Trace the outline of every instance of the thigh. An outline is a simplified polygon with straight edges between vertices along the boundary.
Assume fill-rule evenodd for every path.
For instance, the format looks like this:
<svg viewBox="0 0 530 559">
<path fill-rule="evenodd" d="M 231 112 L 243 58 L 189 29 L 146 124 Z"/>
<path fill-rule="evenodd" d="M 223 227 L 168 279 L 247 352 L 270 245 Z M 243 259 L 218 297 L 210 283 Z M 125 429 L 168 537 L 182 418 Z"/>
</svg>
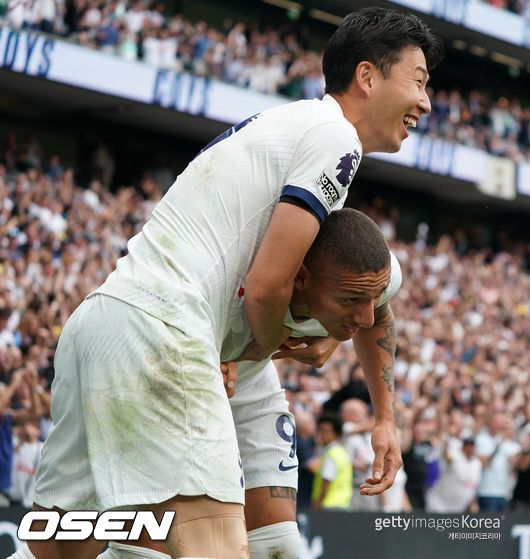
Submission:
<svg viewBox="0 0 530 559">
<path fill-rule="evenodd" d="M 219 559 L 249 559 L 249 550 L 244 517 L 243 506 L 237 503 L 223 503 L 203 495 L 195 497 L 177 496 L 165 502 L 149 507 L 160 519 L 165 511 L 172 510 L 176 512 L 168 537 L 164 543 L 172 558 L 183 557 L 205 557 Z"/>
</svg>

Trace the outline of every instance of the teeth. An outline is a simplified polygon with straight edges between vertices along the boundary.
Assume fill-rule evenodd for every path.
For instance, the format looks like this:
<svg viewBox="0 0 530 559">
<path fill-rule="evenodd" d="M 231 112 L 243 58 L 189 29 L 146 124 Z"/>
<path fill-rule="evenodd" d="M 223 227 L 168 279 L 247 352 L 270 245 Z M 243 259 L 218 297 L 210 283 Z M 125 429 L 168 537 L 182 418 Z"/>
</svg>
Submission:
<svg viewBox="0 0 530 559">
<path fill-rule="evenodd" d="M 417 123 L 415 119 L 411 117 L 406 116 L 403 119 L 403 121 L 407 127 L 408 126 L 415 128 Z"/>
</svg>

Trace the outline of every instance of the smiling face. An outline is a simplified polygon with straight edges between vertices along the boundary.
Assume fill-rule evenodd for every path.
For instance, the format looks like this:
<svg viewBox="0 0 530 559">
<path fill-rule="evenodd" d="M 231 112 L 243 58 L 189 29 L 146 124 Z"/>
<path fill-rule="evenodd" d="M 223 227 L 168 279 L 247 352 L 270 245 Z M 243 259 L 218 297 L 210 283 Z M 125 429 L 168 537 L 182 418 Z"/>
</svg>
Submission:
<svg viewBox="0 0 530 559">
<path fill-rule="evenodd" d="M 382 294 L 389 284 L 391 271 L 390 266 L 378 272 L 355 273 L 328 262 L 311 271 L 304 265 L 301 269 L 295 281 L 295 288 L 290 308 L 294 319 L 314 318 L 319 321 L 331 336 L 337 340 L 344 341 L 352 338 L 359 328 L 370 328 L 374 322 L 374 310 L 379 304 Z"/>
<path fill-rule="evenodd" d="M 420 48 L 411 46 L 404 48 L 401 52 L 399 61 L 392 65 L 386 78 L 381 71 L 372 66 L 372 70 L 368 78 L 367 101 L 365 105 L 365 113 L 358 127 L 359 136 L 365 153 L 376 151 L 392 153 L 399 151 L 402 141 L 408 137 L 407 126 L 415 127 L 418 120 L 422 114 L 428 114 L 431 110 L 431 106 L 426 90 L 428 75 L 424 53 Z"/>
</svg>

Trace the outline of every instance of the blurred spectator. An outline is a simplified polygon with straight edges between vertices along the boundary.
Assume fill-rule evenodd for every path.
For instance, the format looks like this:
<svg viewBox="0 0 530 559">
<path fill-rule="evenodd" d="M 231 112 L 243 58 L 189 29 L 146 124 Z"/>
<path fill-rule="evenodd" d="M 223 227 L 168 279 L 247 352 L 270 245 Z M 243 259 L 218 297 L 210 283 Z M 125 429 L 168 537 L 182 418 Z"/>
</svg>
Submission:
<svg viewBox="0 0 530 559">
<path fill-rule="evenodd" d="M 302 410 L 295 414 L 297 441 L 296 452 L 299 464 L 298 471 L 297 509 L 300 511 L 309 510 L 311 503 L 311 497 L 314 475 L 320 464 L 320 459 L 316 455 L 316 444 L 315 440 L 316 428 L 316 422 L 313 414 Z"/>
<path fill-rule="evenodd" d="M 115 160 L 107 145 L 104 141 L 99 141 L 91 157 L 91 165 L 92 177 L 100 181 L 103 185 L 107 187 L 111 185 L 115 169 Z"/>
<path fill-rule="evenodd" d="M 481 462 L 475 453 L 475 442 L 473 438 L 467 438 L 462 441 L 462 448 L 450 448 L 450 440 L 445 442 L 440 476 L 435 485 L 428 490 L 426 496 L 426 508 L 427 512 L 450 513 L 459 513 L 468 511 L 473 513 L 478 512 L 478 505 L 476 500 L 477 490 L 480 482 L 482 466 Z"/>
<path fill-rule="evenodd" d="M 424 415 L 420 414 L 412 426 L 411 434 L 406 437 L 402 447 L 403 459 L 403 467 L 407 476 L 407 480 L 405 488 L 411 504 L 413 508 L 421 510 L 425 509 L 425 497 L 427 489 L 435 483 L 438 474 L 437 469 L 433 466 L 437 464 L 436 448 L 432 440 L 434 433 L 434 429 L 433 418 L 430 413 Z"/>
<path fill-rule="evenodd" d="M 48 168 L 46 172 L 49 177 L 53 180 L 55 180 L 62 176 L 64 172 L 64 168 L 60 162 L 60 158 L 56 153 L 50 157 Z"/>
<path fill-rule="evenodd" d="M 407 480 L 406 474 L 403 468 L 400 468 L 397 473 L 393 485 L 382 494 L 380 496 L 383 511 L 387 513 L 411 513 L 413 509 L 409 499 L 405 488 Z"/>
<path fill-rule="evenodd" d="M 35 482 L 35 476 L 43 443 L 39 440 L 40 432 L 40 427 L 38 422 L 30 421 L 15 428 L 13 461 L 12 476 L 12 483 L 9 492 L 9 497 L 13 503 L 18 503 L 30 509 L 32 505 L 33 490 Z"/>
<path fill-rule="evenodd" d="M 365 483 L 366 478 L 372 478 L 372 468 L 375 455 L 371 443 L 371 431 L 375 423 L 368 405 L 360 399 L 349 399 L 342 403 L 340 410 L 340 415 L 343 422 L 343 436 L 342 441 L 353 468 L 353 494 L 351 506 L 353 511 L 368 511 L 373 512 L 381 510 L 381 496 L 360 495 L 360 486 Z"/>
<path fill-rule="evenodd" d="M 350 399 L 360 399 L 366 403 L 370 403 L 370 398 L 362 369 L 359 363 L 355 362 L 351 367 L 350 371 L 349 382 L 336 390 L 330 399 L 323 404 L 323 409 L 327 411 L 339 411 L 341 405 L 346 401 Z M 340 345 L 343 350 L 345 345 Z"/>
<path fill-rule="evenodd" d="M 13 426 L 24 424 L 29 421 L 38 421 L 43 413 L 40 395 L 43 391 L 38 382 L 36 367 L 28 367 L 15 370 L 8 385 L 0 382 L 0 506 L 6 506 L 10 504 L 10 498 L 9 491 L 12 485 L 13 451 Z M 27 389 L 29 393 L 29 404 L 27 408 L 23 406 L 15 410 L 11 409 L 11 401 L 15 393 L 22 388 Z"/>
<path fill-rule="evenodd" d="M 323 509 L 349 510 L 351 505 L 353 480 L 352 466 L 349 457 L 344 448 L 340 443 L 342 432 L 342 421 L 338 415 L 324 414 L 318 419 L 317 436 L 322 447 L 321 464 L 315 474 L 311 496 L 312 508 L 316 510 Z"/>
<path fill-rule="evenodd" d="M 513 508 L 516 510 L 523 510 L 530 511 L 530 428 L 528 428 L 521 441 L 522 448 L 517 465 L 517 481 L 513 495 Z"/>
<path fill-rule="evenodd" d="M 481 511 L 490 512 L 505 510 L 511 497 L 513 486 L 511 486 L 511 475 L 518 462 L 520 449 L 520 445 L 511 439 L 510 432 L 511 428 L 510 419 L 505 412 L 495 412 L 488 423 L 487 427 L 477 435 L 477 453 L 483 464 L 483 473 L 478 492 L 478 502 Z"/>
<path fill-rule="evenodd" d="M 96 38 L 97 44 L 102 50 L 110 52 L 115 52 L 119 42 L 120 34 L 120 28 L 119 24 L 113 16 L 112 11 L 112 6 L 106 6 L 103 10 L 101 20 L 96 29 Z"/>
</svg>

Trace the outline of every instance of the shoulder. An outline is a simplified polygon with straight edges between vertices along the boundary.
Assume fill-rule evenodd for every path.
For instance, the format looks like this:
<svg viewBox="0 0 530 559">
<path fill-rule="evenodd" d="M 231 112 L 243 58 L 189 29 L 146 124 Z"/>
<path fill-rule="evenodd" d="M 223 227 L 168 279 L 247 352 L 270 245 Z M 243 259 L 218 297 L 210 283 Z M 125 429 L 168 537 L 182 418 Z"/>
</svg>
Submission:
<svg viewBox="0 0 530 559">
<path fill-rule="evenodd" d="M 378 308 L 380 308 L 392 298 L 396 294 L 400 287 L 402 283 L 402 274 L 400 265 L 398 260 L 396 256 L 390 251 L 391 261 L 391 274 L 390 281 L 388 286 L 384 292 L 379 305 L 378 304 Z"/>
</svg>

